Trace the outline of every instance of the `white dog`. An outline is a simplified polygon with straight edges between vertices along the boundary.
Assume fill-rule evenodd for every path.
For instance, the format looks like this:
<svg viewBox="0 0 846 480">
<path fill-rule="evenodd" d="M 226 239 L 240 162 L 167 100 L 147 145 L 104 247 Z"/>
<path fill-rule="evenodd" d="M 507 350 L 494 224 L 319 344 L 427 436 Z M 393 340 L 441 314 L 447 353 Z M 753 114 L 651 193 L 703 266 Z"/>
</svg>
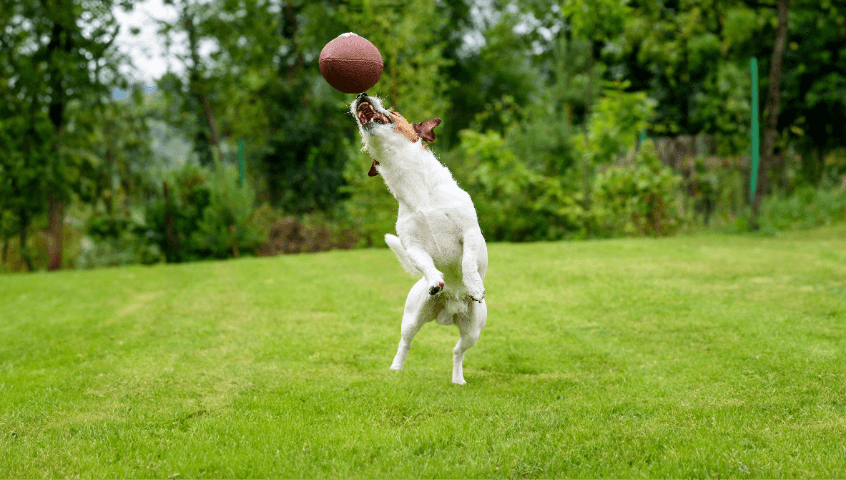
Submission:
<svg viewBox="0 0 846 480">
<path fill-rule="evenodd" d="M 357 122 L 364 144 L 363 149 L 374 159 L 369 176 L 381 175 L 386 185 L 400 204 L 396 226 L 398 237 L 387 233 L 385 239 L 406 271 L 413 275 L 422 277 L 410 290 L 405 305 L 398 351 L 390 368 L 402 371 L 413 338 L 423 324 L 434 319 L 444 325 L 457 324 L 461 336 L 453 351 L 453 383 L 464 384 L 463 361 L 466 351 L 475 345 L 486 322 L 487 313 L 483 282 L 488 262 L 486 244 L 480 229 L 476 212 L 470 196 L 458 186 L 448 169 L 440 163 L 422 141 L 432 142 L 435 138 L 433 130 L 440 122 L 438 118 L 411 125 L 396 111 L 384 109 L 380 100 L 362 93 L 352 102 L 350 110 Z"/>
</svg>

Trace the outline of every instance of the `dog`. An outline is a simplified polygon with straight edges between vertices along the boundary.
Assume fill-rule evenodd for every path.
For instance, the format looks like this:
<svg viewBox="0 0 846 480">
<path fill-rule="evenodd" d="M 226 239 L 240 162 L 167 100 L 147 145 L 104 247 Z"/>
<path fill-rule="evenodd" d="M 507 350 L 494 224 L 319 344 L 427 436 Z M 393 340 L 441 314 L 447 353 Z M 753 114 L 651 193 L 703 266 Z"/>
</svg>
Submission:
<svg viewBox="0 0 846 480">
<path fill-rule="evenodd" d="M 356 120 L 364 145 L 363 149 L 373 160 L 368 176 L 381 175 L 386 185 L 398 202 L 397 236 L 386 234 L 385 240 L 405 270 L 419 279 L 411 289 L 405 304 L 398 350 L 390 369 L 402 370 L 406 361 L 412 339 L 425 323 L 434 319 L 441 325 L 457 324 L 460 337 L 453 351 L 453 365 L 452 382 L 461 385 L 466 384 L 463 373 L 463 361 L 466 351 L 476 344 L 487 317 L 487 307 L 484 298 L 484 279 L 488 262 L 486 243 L 479 226 L 476 211 L 470 196 L 458 186 L 449 170 L 439 162 L 423 141 L 430 142 L 435 140 L 434 128 L 441 123 L 439 118 L 411 124 L 395 110 L 384 108 L 380 99 L 361 92 L 350 106 L 350 111 Z"/>
</svg>

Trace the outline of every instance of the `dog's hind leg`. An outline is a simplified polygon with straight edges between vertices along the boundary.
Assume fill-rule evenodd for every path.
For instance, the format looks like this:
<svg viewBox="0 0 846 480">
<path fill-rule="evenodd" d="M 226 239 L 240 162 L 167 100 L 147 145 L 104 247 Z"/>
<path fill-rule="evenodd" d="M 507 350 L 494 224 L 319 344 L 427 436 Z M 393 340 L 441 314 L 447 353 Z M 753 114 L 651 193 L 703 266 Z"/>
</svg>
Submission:
<svg viewBox="0 0 846 480">
<path fill-rule="evenodd" d="M 421 278 L 412 288 L 408 295 L 404 310 L 401 328 L 401 337 L 396 355 L 391 365 L 390 369 L 395 370 L 402 370 L 408 354 L 412 340 L 421 327 L 429 320 L 437 316 L 436 305 L 437 300 L 429 295 L 427 289 L 427 284 L 425 278 Z"/>
<path fill-rule="evenodd" d="M 461 385 L 466 384 L 463 374 L 463 362 L 466 351 L 475 345 L 486 322 L 487 312 L 486 303 L 483 299 L 480 303 L 471 302 L 470 309 L 467 316 L 462 316 L 457 322 L 460 334 L 460 338 L 453 351 L 453 367 L 452 382 Z"/>
</svg>

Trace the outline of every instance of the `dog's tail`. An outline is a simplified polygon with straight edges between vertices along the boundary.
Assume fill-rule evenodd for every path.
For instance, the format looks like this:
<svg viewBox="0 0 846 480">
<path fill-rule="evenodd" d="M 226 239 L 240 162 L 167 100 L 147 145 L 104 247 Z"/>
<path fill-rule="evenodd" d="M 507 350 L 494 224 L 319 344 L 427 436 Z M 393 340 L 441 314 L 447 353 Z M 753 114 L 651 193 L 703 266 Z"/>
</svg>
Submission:
<svg viewBox="0 0 846 480">
<path fill-rule="evenodd" d="M 399 239 L 395 235 L 389 234 L 385 234 L 385 240 L 390 249 L 394 252 L 404 269 L 410 274 L 418 278 L 424 274 L 412 264 Z"/>
</svg>

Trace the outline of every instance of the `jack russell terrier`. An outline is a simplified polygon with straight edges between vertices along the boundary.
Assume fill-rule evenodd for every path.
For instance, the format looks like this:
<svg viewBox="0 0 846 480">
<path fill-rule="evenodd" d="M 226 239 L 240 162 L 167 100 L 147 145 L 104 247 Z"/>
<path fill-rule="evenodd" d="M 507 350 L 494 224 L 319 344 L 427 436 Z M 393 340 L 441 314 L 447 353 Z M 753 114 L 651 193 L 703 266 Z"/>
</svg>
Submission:
<svg viewBox="0 0 846 480">
<path fill-rule="evenodd" d="M 487 311 L 483 281 L 488 263 L 486 244 L 480 229 L 476 212 L 470 196 L 459 187 L 449 171 L 421 141 L 431 142 L 435 140 L 434 128 L 441 123 L 439 118 L 411 124 L 397 112 L 383 107 L 379 99 L 361 92 L 351 104 L 350 111 L 355 118 L 364 144 L 363 148 L 374 160 L 368 176 L 381 175 L 387 187 L 399 203 L 398 218 L 396 225 L 397 236 L 386 234 L 385 240 L 405 270 L 420 279 L 410 290 L 405 305 L 398 351 L 390 368 L 402 371 L 413 337 L 425 323 L 434 319 L 441 325 L 457 324 L 461 336 L 453 351 L 453 383 L 464 385 L 463 362 L 466 351 L 475 345 L 486 322 Z"/>
</svg>

